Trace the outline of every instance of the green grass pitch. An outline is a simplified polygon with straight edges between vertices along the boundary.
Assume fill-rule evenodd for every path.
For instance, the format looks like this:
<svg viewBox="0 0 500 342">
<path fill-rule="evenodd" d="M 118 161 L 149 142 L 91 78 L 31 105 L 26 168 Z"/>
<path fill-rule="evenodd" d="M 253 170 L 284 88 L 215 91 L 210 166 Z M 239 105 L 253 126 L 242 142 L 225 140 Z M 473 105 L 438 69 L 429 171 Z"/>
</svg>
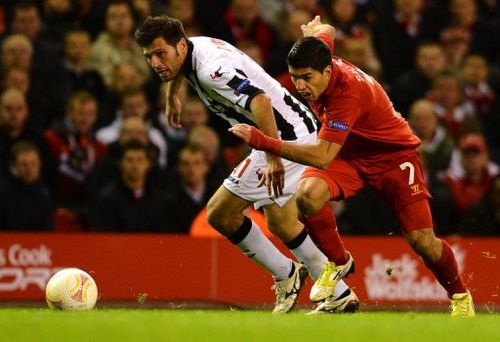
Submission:
<svg viewBox="0 0 500 342">
<path fill-rule="evenodd" d="M 500 314 L 479 314 L 474 318 L 452 318 L 446 313 L 364 312 L 349 315 L 327 315 L 307 316 L 301 311 L 286 315 L 276 316 L 264 311 L 192 310 L 100 309 L 87 312 L 69 312 L 51 311 L 47 309 L 22 309 L 2 308 L 0 312 L 0 341 L 194 341 L 340 341 L 344 342 L 357 341 L 399 341 L 420 341 L 424 342 L 437 341 L 500 341 Z"/>
</svg>

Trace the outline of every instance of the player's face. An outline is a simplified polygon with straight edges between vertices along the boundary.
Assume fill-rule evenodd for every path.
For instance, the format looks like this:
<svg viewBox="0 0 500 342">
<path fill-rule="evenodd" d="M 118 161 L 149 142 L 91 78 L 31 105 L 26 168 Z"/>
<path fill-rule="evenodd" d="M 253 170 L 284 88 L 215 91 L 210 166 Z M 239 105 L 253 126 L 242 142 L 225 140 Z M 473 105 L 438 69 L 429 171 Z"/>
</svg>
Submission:
<svg viewBox="0 0 500 342">
<path fill-rule="evenodd" d="M 324 92 L 327 88 L 331 75 L 331 66 L 327 66 L 322 72 L 315 70 L 310 67 L 304 68 L 299 68 L 295 69 L 289 66 L 289 71 L 292 80 L 298 92 L 308 101 L 316 101 Z"/>
<path fill-rule="evenodd" d="M 149 64 L 163 81 L 166 82 L 173 80 L 179 73 L 187 53 L 187 44 L 185 39 L 181 39 L 175 46 L 169 45 L 163 38 L 158 37 L 147 47 L 143 48 L 143 53 Z"/>
</svg>

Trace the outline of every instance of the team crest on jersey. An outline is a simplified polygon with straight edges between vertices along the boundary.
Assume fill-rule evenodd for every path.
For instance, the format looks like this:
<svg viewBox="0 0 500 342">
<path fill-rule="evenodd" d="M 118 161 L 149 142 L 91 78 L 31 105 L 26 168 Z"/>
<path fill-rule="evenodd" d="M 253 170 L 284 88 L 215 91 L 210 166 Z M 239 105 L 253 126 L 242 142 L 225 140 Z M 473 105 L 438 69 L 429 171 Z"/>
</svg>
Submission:
<svg viewBox="0 0 500 342">
<path fill-rule="evenodd" d="M 210 77 L 214 80 L 222 76 L 223 73 L 221 72 L 220 71 L 222 67 L 219 67 L 216 71 L 211 74 L 210 73 Z"/>
<path fill-rule="evenodd" d="M 234 93 L 237 96 L 241 95 L 250 85 L 250 80 L 248 79 L 244 79 L 237 85 L 235 90 Z"/>
<path fill-rule="evenodd" d="M 349 130 L 349 126 L 346 124 L 339 121 L 333 120 L 328 120 L 327 125 L 328 127 L 333 129 L 337 129 L 341 131 L 347 131 Z"/>
</svg>

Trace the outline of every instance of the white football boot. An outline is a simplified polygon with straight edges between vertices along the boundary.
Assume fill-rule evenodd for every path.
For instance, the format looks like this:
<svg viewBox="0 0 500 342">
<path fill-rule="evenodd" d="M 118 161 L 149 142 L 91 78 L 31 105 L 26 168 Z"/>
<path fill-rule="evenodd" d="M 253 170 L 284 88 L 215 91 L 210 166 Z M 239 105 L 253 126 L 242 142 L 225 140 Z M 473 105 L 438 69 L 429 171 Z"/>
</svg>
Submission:
<svg viewBox="0 0 500 342">
<path fill-rule="evenodd" d="M 304 284 L 306 278 L 308 274 L 306 267 L 301 264 L 294 262 L 295 271 L 291 277 L 280 281 L 276 281 L 273 287 L 276 295 L 276 299 L 275 306 L 273 310 L 273 314 L 287 313 L 291 311 L 295 304 L 300 291 Z"/>
</svg>

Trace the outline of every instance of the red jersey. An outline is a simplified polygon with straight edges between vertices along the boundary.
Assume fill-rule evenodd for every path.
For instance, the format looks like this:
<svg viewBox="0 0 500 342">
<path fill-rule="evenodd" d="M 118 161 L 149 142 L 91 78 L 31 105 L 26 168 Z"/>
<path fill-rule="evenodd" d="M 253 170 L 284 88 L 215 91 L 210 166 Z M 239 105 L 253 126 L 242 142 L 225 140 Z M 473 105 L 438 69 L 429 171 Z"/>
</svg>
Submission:
<svg viewBox="0 0 500 342">
<path fill-rule="evenodd" d="M 317 101 L 310 103 L 311 107 L 322 123 L 318 138 L 342 145 L 341 153 L 354 162 L 365 172 L 369 167 L 373 173 L 386 162 L 394 160 L 400 152 L 408 153 L 408 150 L 413 150 L 420 145 L 420 139 L 413 134 L 406 120 L 394 109 L 393 105 L 383 88 L 378 82 L 355 66 L 335 56 L 331 59 L 333 64 L 332 75 L 326 90 Z M 320 37 L 331 49 L 334 45 L 329 36 L 324 35 Z"/>
</svg>

